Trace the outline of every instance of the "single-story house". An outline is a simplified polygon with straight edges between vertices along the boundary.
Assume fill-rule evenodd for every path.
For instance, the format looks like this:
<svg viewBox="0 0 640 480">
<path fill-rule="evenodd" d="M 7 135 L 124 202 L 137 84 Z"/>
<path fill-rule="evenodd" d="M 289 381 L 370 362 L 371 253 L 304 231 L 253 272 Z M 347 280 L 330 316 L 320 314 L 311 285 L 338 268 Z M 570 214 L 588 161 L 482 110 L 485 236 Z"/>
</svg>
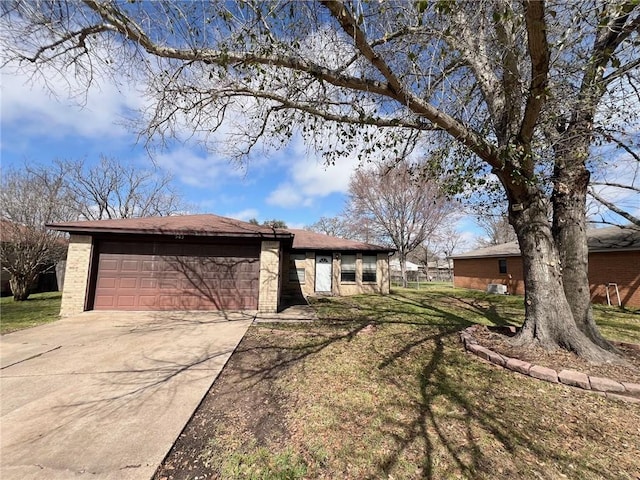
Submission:
<svg viewBox="0 0 640 480">
<path fill-rule="evenodd" d="M 395 273 L 400 274 L 401 270 L 400 263 L 399 259 L 394 257 L 390 261 L 390 267 L 391 271 L 395 274 Z M 405 268 L 406 272 L 417 272 L 421 269 L 420 265 L 407 260 L 405 262 Z"/>
<path fill-rule="evenodd" d="M 607 295 L 611 304 L 632 307 L 640 307 L 640 229 L 633 227 L 622 228 L 618 227 L 592 229 L 588 233 L 589 259 L 589 277 L 592 302 L 608 304 Z M 486 290 L 489 284 L 505 285 L 507 293 L 524 295 L 523 266 L 517 241 L 488 247 L 452 256 L 454 267 L 454 286 L 479 290 Z"/>
<path fill-rule="evenodd" d="M 347 240 L 302 230 L 265 227 L 214 215 L 194 215 L 101 220 L 51 224 L 49 228 L 70 233 L 61 315 L 69 315 L 88 310 L 254 310 L 273 313 L 288 303 L 302 300 L 310 295 L 349 295 L 367 292 L 385 294 L 389 293 L 389 248 Z"/>
</svg>

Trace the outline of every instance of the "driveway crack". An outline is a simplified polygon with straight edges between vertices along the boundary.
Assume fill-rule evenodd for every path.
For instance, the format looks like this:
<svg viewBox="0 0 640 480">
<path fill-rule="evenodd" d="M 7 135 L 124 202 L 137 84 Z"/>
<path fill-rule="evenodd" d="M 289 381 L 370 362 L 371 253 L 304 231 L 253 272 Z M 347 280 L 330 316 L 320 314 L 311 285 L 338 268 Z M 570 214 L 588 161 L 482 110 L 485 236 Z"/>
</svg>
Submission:
<svg viewBox="0 0 640 480">
<path fill-rule="evenodd" d="M 56 350 L 61 348 L 63 346 L 59 345 L 58 346 L 31 356 L 20 360 L 10 364 L 4 366 L 0 368 L 0 370 L 6 369 L 7 368 L 27 361 L 41 356 L 45 354 Z"/>
</svg>

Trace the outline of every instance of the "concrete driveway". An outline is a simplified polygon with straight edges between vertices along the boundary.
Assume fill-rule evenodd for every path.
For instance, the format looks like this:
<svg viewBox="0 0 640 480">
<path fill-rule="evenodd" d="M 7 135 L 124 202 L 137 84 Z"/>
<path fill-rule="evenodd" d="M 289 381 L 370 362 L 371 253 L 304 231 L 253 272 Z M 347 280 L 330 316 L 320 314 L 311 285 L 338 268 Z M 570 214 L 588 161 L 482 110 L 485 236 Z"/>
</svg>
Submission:
<svg viewBox="0 0 640 480">
<path fill-rule="evenodd" d="M 0 413 L 0 476 L 1 480 L 26 479 L 150 479 L 252 322 L 254 316 L 237 314 L 226 318 L 216 313 L 134 312 L 88 312 L 54 323 L 0 336 Z"/>
</svg>

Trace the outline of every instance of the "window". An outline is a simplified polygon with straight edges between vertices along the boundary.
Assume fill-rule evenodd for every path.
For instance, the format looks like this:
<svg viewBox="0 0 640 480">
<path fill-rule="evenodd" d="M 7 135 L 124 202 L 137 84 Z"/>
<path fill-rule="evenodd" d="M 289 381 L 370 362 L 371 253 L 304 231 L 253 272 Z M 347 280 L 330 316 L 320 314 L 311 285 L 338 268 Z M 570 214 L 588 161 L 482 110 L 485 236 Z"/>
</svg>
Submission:
<svg viewBox="0 0 640 480">
<path fill-rule="evenodd" d="M 341 255 L 341 282 L 356 282 L 356 255 Z"/>
<path fill-rule="evenodd" d="M 377 262 L 377 257 L 374 255 L 363 255 L 362 262 L 362 282 L 376 282 Z"/>
<path fill-rule="evenodd" d="M 291 253 L 289 256 L 289 282 L 294 283 L 305 284 L 305 268 L 304 264 L 305 258 L 305 254 Z"/>
<path fill-rule="evenodd" d="M 501 274 L 506 274 L 507 272 L 507 259 L 500 259 L 498 260 L 499 272 Z"/>
</svg>

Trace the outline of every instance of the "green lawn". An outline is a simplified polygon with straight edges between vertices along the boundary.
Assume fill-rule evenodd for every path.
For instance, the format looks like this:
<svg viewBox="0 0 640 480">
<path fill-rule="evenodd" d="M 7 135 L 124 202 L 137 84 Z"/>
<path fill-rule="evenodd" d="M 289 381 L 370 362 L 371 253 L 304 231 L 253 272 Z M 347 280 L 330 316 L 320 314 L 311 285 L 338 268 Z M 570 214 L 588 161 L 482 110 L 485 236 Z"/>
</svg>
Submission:
<svg viewBox="0 0 640 480">
<path fill-rule="evenodd" d="M 493 325 L 519 325 L 524 311 L 522 297 L 490 296 L 483 293 L 438 286 L 420 290 L 396 289 L 388 296 L 361 296 L 346 298 L 321 298 L 314 302 L 321 320 L 313 324 L 262 324 L 252 327 L 235 354 L 244 361 L 235 378 L 222 376 L 216 399 L 198 419 L 216 416 L 215 430 L 206 449 L 193 455 L 221 478 L 290 479 L 460 479 L 640 479 L 640 406 L 604 398 L 593 394 L 543 382 L 492 366 L 463 351 L 458 338 L 459 330 L 474 323 Z M 612 308 L 595 308 L 596 317 L 610 339 L 640 342 L 639 315 Z M 271 392 L 268 400 L 255 402 L 256 388 Z M 191 478 L 177 473 L 169 478 Z M 233 375 L 233 357 L 227 375 Z"/>
<path fill-rule="evenodd" d="M 61 298 L 62 294 L 59 292 L 48 292 L 50 293 L 31 294 L 28 300 L 21 302 L 15 302 L 12 297 L 4 297 L 0 299 L 0 334 L 3 334 L 18 330 L 35 326 L 57 320 L 59 315 Z"/>
</svg>

